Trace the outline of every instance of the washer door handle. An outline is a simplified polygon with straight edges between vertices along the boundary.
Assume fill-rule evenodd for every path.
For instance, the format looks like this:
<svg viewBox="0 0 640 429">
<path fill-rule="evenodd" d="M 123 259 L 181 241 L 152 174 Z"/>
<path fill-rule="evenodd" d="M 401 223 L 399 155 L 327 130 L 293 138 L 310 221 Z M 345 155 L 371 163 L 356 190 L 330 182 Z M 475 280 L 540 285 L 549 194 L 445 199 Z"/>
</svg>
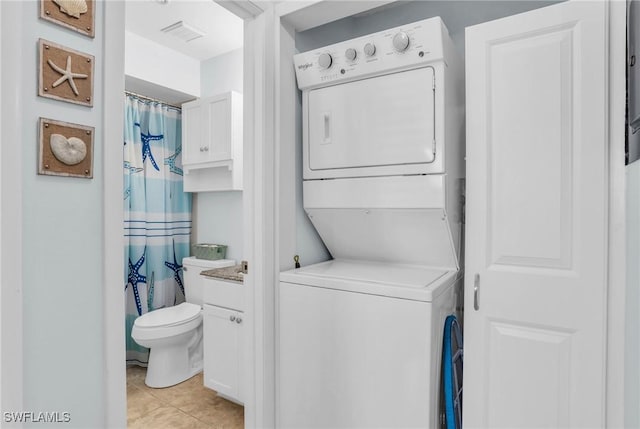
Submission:
<svg viewBox="0 0 640 429">
<path fill-rule="evenodd" d="M 480 278 L 479 274 L 476 273 L 474 279 L 474 310 L 478 311 L 479 309 L 479 296 L 480 282 Z"/>
</svg>

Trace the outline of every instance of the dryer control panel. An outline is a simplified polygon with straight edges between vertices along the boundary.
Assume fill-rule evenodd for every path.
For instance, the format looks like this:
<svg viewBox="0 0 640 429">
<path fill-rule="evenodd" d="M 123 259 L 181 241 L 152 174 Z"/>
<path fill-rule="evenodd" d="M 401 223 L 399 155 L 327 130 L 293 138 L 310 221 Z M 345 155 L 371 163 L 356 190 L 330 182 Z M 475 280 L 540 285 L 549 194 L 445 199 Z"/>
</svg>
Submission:
<svg viewBox="0 0 640 429">
<path fill-rule="evenodd" d="M 443 44 L 443 34 L 449 34 L 439 16 L 398 27 L 295 55 L 294 61 L 299 90 L 305 90 L 360 79 L 383 72 L 387 73 L 414 68 L 444 59 Z"/>
</svg>

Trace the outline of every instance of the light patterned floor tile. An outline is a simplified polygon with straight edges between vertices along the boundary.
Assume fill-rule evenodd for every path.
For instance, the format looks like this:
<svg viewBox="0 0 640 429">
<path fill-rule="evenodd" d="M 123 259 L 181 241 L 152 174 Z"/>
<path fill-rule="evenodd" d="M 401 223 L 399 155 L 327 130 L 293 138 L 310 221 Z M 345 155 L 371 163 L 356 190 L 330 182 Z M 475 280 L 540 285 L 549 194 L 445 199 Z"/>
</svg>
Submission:
<svg viewBox="0 0 640 429">
<path fill-rule="evenodd" d="M 139 418 L 163 405 L 153 396 L 136 386 L 131 384 L 127 386 L 127 412 L 128 422 Z"/>
<path fill-rule="evenodd" d="M 173 407 L 167 406 L 162 406 L 139 418 L 134 420 L 129 423 L 129 429 L 210 429 L 210 426 L 199 420 Z"/>
<path fill-rule="evenodd" d="M 244 429 L 244 407 L 219 397 L 214 391 L 204 387 L 202 373 L 195 376 L 175 386 L 160 389 L 150 388 L 144 384 L 146 368 L 136 367 L 127 367 L 128 425 L 129 429 L 163 428 L 180 429 Z"/>
</svg>

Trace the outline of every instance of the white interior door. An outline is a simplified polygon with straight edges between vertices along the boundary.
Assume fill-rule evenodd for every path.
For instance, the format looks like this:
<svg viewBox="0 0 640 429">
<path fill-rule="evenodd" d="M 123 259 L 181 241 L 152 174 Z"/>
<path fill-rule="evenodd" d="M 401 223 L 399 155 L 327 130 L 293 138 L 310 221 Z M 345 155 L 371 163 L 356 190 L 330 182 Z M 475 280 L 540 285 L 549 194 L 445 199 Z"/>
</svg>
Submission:
<svg viewBox="0 0 640 429">
<path fill-rule="evenodd" d="M 598 1 L 571 1 L 466 29 L 467 125 L 467 252 L 465 290 L 465 337 L 464 428 L 528 427 L 547 428 L 604 427 L 606 329 L 607 195 L 607 137 L 606 130 L 607 98 L 606 3 Z"/>
</svg>

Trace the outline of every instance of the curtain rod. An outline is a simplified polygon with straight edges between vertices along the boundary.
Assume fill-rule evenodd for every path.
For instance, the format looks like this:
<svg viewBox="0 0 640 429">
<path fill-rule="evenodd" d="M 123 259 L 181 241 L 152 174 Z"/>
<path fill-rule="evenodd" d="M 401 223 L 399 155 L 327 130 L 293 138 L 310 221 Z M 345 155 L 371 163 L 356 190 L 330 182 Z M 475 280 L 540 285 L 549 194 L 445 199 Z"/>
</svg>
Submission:
<svg viewBox="0 0 640 429">
<path fill-rule="evenodd" d="M 140 99 L 155 102 L 171 107 L 176 108 L 181 110 L 181 106 L 175 105 L 158 99 L 139 94 L 131 91 L 125 90 L 125 94 L 128 95 L 133 96 Z"/>
</svg>

